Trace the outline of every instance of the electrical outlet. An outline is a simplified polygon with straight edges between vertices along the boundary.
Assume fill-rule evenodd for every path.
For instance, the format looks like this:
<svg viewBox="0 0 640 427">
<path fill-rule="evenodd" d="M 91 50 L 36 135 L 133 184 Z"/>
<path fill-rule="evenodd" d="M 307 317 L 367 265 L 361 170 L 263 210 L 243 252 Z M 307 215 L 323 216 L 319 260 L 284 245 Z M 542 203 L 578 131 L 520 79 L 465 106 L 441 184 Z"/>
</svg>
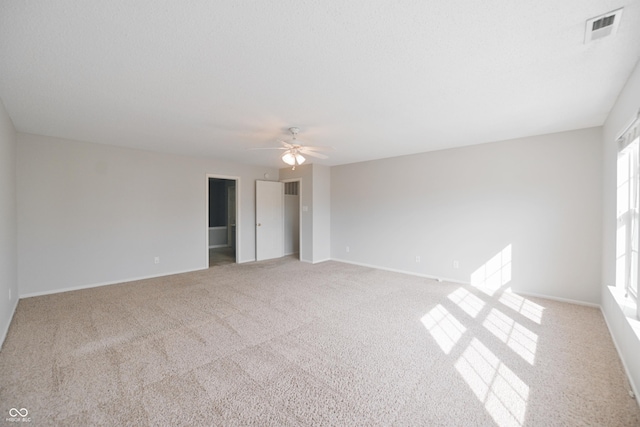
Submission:
<svg viewBox="0 0 640 427">
<path fill-rule="evenodd" d="M 421 261 L 421 257 L 420 256 L 416 256 L 415 258 L 415 262 L 418 263 L 422 262 Z"/>
<path fill-rule="evenodd" d="M 458 260 L 454 260 L 453 263 L 453 268 L 455 269 L 459 269 L 459 262 Z"/>
<path fill-rule="evenodd" d="M 156 256 L 154 259 L 154 264 L 159 264 L 160 262 L 160 257 Z"/>
<path fill-rule="evenodd" d="M 346 246 L 346 253 L 349 253 L 350 251 L 350 247 L 348 246 Z"/>
</svg>

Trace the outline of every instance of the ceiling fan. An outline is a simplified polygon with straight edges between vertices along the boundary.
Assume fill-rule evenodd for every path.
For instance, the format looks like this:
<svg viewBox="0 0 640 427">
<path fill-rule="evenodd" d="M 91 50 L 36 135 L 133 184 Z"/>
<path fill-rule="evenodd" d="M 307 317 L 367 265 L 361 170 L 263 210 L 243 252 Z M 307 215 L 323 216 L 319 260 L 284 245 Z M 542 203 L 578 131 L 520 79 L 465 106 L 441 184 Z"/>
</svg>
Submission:
<svg viewBox="0 0 640 427">
<path fill-rule="evenodd" d="M 291 127 L 287 130 L 292 134 L 292 140 L 289 142 L 282 140 L 280 142 L 283 146 L 279 147 L 253 148 L 256 149 L 268 149 L 285 150 L 281 157 L 285 163 L 293 167 L 292 169 L 295 170 L 295 166 L 303 164 L 306 160 L 305 155 L 321 159 L 326 159 L 329 157 L 316 151 L 329 151 L 333 149 L 331 147 L 311 146 L 304 146 L 297 141 L 297 135 L 299 132 L 299 128 L 295 127 Z"/>
</svg>

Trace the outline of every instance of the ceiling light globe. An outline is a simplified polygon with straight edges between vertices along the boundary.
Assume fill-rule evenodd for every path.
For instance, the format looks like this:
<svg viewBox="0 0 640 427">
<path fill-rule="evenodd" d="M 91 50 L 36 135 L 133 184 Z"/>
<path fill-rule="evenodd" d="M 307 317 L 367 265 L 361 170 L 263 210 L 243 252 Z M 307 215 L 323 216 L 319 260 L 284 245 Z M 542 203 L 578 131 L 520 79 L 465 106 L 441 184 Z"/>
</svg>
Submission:
<svg viewBox="0 0 640 427">
<path fill-rule="evenodd" d="M 299 165 L 303 164 L 306 160 L 301 154 L 295 153 L 295 154 L 289 151 L 288 151 L 283 154 L 282 159 L 286 164 L 293 166 L 297 164 Z"/>
<path fill-rule="evenodd" d="M 295 165 L 295 159 L 294 155 L 290 152 L 285 152 L 282 157 L 282 159 L 286 164 L 291 165 Z"/>
</svg>

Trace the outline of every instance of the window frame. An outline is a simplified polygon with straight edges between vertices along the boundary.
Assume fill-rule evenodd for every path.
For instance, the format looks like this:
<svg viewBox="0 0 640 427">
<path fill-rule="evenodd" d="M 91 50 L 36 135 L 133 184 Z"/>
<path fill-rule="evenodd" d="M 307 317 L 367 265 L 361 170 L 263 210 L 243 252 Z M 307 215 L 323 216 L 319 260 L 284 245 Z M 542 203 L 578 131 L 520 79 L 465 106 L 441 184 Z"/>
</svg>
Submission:
<svg viewBox="0 0 640 427">
<path fill-rule="evenodd" d="M 640 278 L 640 110 L 635 117 L 620 133 L 616 141 L 618 150 L 616 172 L 616 254 L 616 287 L 624 288 L 625 297 L 634 301 L 636 308 L 636 315 L 640 320 L 640 304 L 638 300 L 638 293 Z"/>
<path fill-rule="evenodd" d="M 623 281 L 616 284 L 624 287 L 625 295 L 637 302 L 640 260 L 639 256 L 640 242 L 640 223 L 640 137 L 636 137 L 618 151 L 617 175 L 618 179 L 617 186 L 617 230 L 624 229 L 624 254 L 615 253 L 617 260 L 624 256 L 624 266 L 625 270 L 623 274 L 617 271 L 617 280 Z M 621 208 L 621 195 L 626 200 L 626 204 Z M 626 178 L 625 182 L 620 182 L 621 175 Z M 621 174 L 621 166 L 627 170 Z M 617 242 L 616 248 L 620 249 L 620 242 Z M 618 233 L 617 240 L 621 237 Z"/>
</svg>

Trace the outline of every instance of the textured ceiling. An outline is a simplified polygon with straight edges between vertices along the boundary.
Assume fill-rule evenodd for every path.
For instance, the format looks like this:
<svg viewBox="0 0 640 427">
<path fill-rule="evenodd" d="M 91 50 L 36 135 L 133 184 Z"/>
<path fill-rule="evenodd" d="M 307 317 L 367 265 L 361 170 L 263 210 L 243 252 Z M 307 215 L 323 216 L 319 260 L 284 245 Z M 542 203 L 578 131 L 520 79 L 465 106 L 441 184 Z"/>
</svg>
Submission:
<svg viewBox="0 0 640 427">
<path fill-rule="evenodd" d="M 158 151 L 225 158 L 269 166 L 283 166 L 276 151 L 247 151 L 246 148 L 276 146 L 291 125 L 300 127 L 300 142 L 336 147 L 329 160 L 316 162 L 332 165 L 601 125 L 640 56 L 640 0 L 435 1 L 325 0 L 244 1 L 228 0 L 112 0 L 106 1 L 0 0 L 0 95 L 18 131 Z M 624 10 L 618 34 L 584 45 L 585 20 L 623 6 Z"/>
</svg>

